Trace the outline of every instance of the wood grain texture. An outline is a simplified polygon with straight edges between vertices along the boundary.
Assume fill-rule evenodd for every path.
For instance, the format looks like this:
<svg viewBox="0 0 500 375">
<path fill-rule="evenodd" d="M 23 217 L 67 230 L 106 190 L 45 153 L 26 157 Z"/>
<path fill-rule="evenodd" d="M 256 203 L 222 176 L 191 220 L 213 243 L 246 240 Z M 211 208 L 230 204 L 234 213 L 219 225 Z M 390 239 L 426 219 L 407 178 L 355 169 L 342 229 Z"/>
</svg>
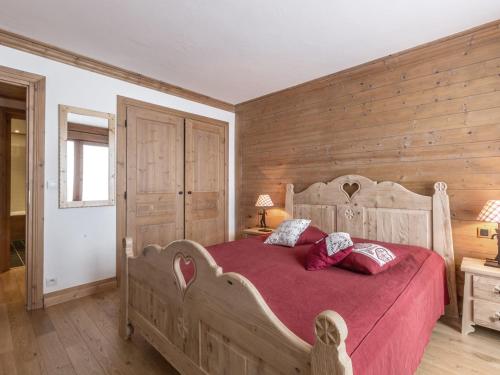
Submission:
<svg viewBox="0 0 500 375">
<path fill-rule="evenodd" d="M 0 275 L 0 374 L 5 375 L 37 374 L 52 375 L 59 374 L 98 375 L 112 374 L 121 375 L 148 374 L 179 374 L 141 337 L 137 334 L 132 342 L 124 342 L 119 338 L 117 329 L 118 315 L 118 292 L 109 291 L 32 312 L 25 311 L 22 286 L 15 281 L 24 277 L 24 267 L 19 267 Z"/>
<path fill-rule="evenodd" d="M 498 268 L 485 266 L 483 260 L 474 258 L 468 258 L 466 257 L 462 259 L 461 269 L 465 274 L 465 281 L 463 297 L 462 334 L 466 335 L 475 331 L 475 325 L 479 325 L 500 331 L 500 269 Z"/>
<path fill-rule="evenodd" d="M 60 344 L 55 340 L 57 352 L 63 347 L 74 369 L 77 374 L 148 374 L 179 375 L 168 362 L 137 333 L 130 342 L 120 340 L 117 335 L 119 296 L 116 290 L 102 293 L 47 308 L 43 314 L 35 316 L 23 310 L 24 288 L 18 281 L 24 280 L 24 271 L 22 267 L 0 274 L 0 375 L 41 374 L 53 375 L 47 369 L 45 361 L 51 358 L 51 348 L 46 346 L 42 350 L 41 345 L 47 345 L 47 340 L 39 340 L 39 335 L 49 334 L 53 337 L 56 331 Z M 419 375 L 466 375 L 470 374 L 495 375 L 500 371 L 500 336 L 497 332 L 479 327 L 475 333 L 463 337 L 455 330 L 438 321 L 417 373 Z M 62 363 L 67 364 L 66 356 L 62 353 Z"/>
<path fill-rule="evenodd" d="M 116 177 L 117 201 L 117 243 L 116 262 L 118 282 L 120 286 L 122 257 L 122 242 L 127 235 L 132 236 L 131 231 L 135 224 L 144 224 L 143 239 L 148 242 L 137 247 L 135 251 L 140 251 L 145 245 L 153 243 L 166 245 L 173 240 L 183 238 L 188 234 L 200 239 L 210 228 L 211 232 L 207 239 L 221 241 L 228 238 L 228 193 L 228 123 L 223 121 L 119 96 L 117 114 L 117 173 Z M 212 215 L 211 221 L 223 224 L 223 230 L 214 230 L 214 225 L 197 225 L 201 220 L 192 220 L 194 225 L 185 220 L 189 216 L 193 216 L 189 206 L 185 211 L 185 207 L 196 194 L 201 177 L 205 179 L 204 184 L 218 182 L 218 188 L 210 193 L 211 201 L 206 204 L 203 199 L 194 201 L 191 207 L 196 206 L 198 215 Z M 194 138 L 193 128 L 211 130 L 198 132 L 201 143 Z M 205 168 L 213 174 L 209 175 L 203 170 L 198 173 L 193 171 Z M 202 148 L 208 155 L 200 155 L 198 148 Z M 216 171 L 219 178 L 213 181 Z M 126 224 L 127 211 L 130 218 Z M 143 196 L 137 199 L 137 193 Z M 208 192 L 201 189 L 202 194 Z M 205 188 L 214 186 L 200 186 Z M 137 239 L 134 244 L 138 245 Z"/>
<path fill-rule="evenodd" d="M 311 346 L 295 335 L 277 319 L 255 287 L 247 279 L 236 273 L 223 273 L 208 251 L 196 242 L 187 240 L 175 241 L 165 247 L 149 246 L 135 256 L 130 256 L 132 245 L 128 239 L 124 251 L 128 254 L 122 269 L 128 270 L 128 274 L 122 276 L 122 310 L 120 326 L 123 333 L 130 324 L 138 331 L 182 373 L 197 374 L 211 373 L 246 374 L 327 374 L 329 369 L 349 367 L 350 363 L 345 352 L 344 341 L 348 331 L 343 320 L 337 313 L 329 312 L 316 318 L 317 336 L 321 337 L 318 350 L 314 353 Z M 328 368 L 318 367 L 317 372 L 311 372 L 311 356 L 325 356 L 329 354 L 333 356 Z M 180 264 L 185 262 L 192 264 L 195 271 L 190 279 L 186 280 Z M 334 343 L 330 339 L 330 332 L 339 332 Z"/>
<path fill-rule="evenodd" d="M 116 289 L 117 285 L 115 277 L 84 284 L 74 287 L 68 288 L 45 294 L 44 297 L 44 308 L 62 303 L 81 298 L 87 296 L 99 293 L 103 291 L 109 290 Z"/>
<path fill-rule="evenodd" d="M 137 250 L 151 244 L 159 244 L 164 246 L 173 241 L 184 237 L 184 118 L 163 112 L 131 107 L 127 111 L 127 138 L 126 155 L 127 181 L 126 185 L 127 193 L 126 207 L 127 227 L 127 233 L 134 238 Z"/>
<path fill-rule="evenodd" d="M 128 70 L 103 62 L 45 43 L 4 30 L 0 29 L 0 44 L 70 65 L 142 86 L 213 107 L 222 109 L 230 112 L 234 112 L 234 105 L 181 87 L 177 86 Z"/>
<path fill-rule="evenodd" d="M 407 189 L 401 185 L 390 181 L 377 182 L 363 176 L 347 175 L 338 177 L 326 183 L 320 182 L 314 183 L 302 192 L 295 192 L 293 184 L 286 184 L 285 209 L 290 217 L 311 219 L 313 224 L 328 233 L 335 232 L 346 232 L 356 237 L 388 242 L 431 248 L 443 258 L 446 264 L 450 302 L 447 308 L 446 315 L 457 322 L 459 318 L 457 300 L 453 245 L 451 234 L 451 218 L 446 184 L 442 182 L 435 182 L 433 197 L 418 194 Z"/>
<path fill-rule="evenodd" d="M 185 130 L 185 211 L 186 218 L 185 238 L 196 241 L 205 246 L 213 245 L 227 241 L 227 221 L 228 149 L 228 128 L 225 124 L 218 125 L 194 120 L 186 119 Z"/>
<path fill-rule="evenodd" d="M 269 193 L 277 206 L 285 206 L 284 186 L 291 182 L 299 192 L 316 181 L 328 181 L 341 175 L 354 174 L 366 176 L 377 181 L 395 181 L 418 193 L 431 195 L 434 181 L 447 182 L 452 218 L 452 230 L 456 264 L 459 265 L 463 256 L 493 256 L 496 252 L 495 241 L 476 238 L 476 217 L 486 199 L 497 199 L 500 193 L 500 22 L 496 21 L 464 33 L 384 58 L 241 104 L 236 106 L 237 136 L 237 233 L 257 222 L 257 211 L 253 205 L 258 194 Z M 463 273 L 457 272 L 460 287 L 463 282 Z"/>
<path fill-rule="evenodd" d="M 134 252 L 133 238 L 127 237 L 123 243 L 120 331 L 122 337 L 129 338 L 135 328 L 142 332 L 148 341 L 160 351 L 179 371 L 189 373 L 232 373 L 251 374 L 252 363 L 258 358 L 260 365 L 257 374 L 297 373 L 317 375 L 352 375 L 352 364 L 345 347 L 349 327 L 338 313 L 328 310 L 319 314 L 313 323 L 316 335 L 314 345 L 310 345 L 294 334 L 275 316 L 253 284 L 238 273 L 224 273 L 207 250 L 201 244 L 188 240 L 174 241 L 167 246 L 151 245 Z M 296 194 L 292 184 L 287 185 L 285 201 L 288 215 L 312 219 L 315 224 L 329 232 L 337 231 L 348 232 L 355 236 L 412 245 L 431 246 L 446 262 L 450 303 L 447 309 L 447 317 L 458 323 L 458 314 L 451 233 L 451 220 L 446 183 L 435 182 L 433 196 L 420 195 L 396 183 L 387 181 L 379 183 L 363 176 L 345 175 L 326 183 L 319 182 Z M 182 268 L 182 264 L 191 266 L 192 271 L 188 278 Z"/>
</svg>

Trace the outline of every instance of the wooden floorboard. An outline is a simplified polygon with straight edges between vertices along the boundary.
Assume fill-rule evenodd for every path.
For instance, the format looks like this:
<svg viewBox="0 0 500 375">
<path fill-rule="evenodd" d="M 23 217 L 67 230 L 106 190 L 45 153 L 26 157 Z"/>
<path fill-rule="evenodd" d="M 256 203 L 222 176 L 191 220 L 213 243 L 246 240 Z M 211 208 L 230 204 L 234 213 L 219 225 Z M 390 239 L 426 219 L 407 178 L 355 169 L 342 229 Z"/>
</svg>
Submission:
<svg viewBox="0 0 500 375">
<path fill-rule="evenodd" d="M 17 268 L 0 275 L 0 375 L 42 374 L 46 375 L 59 374 L 95 375 L 106 374 L 128 375 L 139 374 L 153 374 L 174 375 L 178 374 L 159 353 L 136 333 L 130 341 L 123 341 L 118 334 L 118 305 L 119 297 L 116 291 L 106 292 L 58 305 L 34 312 L 25 312 L 23 304 L 23 268 Z M 500 374 L 500 334 L 491 330 L 479 328 L 474 334 L 464 337 L 456 330 L 438 321 L 417 373 L 419 375 L 459 375 L 474 374 L 489 375 Z"/>
</svg>

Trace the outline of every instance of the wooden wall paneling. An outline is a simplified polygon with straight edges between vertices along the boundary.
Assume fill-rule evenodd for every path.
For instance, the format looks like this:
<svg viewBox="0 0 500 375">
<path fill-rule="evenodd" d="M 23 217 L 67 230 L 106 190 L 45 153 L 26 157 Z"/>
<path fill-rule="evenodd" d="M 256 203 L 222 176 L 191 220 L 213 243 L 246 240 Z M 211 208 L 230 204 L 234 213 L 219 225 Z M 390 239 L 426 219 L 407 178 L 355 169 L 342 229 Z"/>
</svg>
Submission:
<svg viewBox="0 0 500 375">
<path fill-rule="evenodd" d="M 162 92 L 172 95 L 232 112 L 234 112 L 234 105 L 202 94 L 149 77 L 106 63 L 45 43 L 4 30 L 0 30 L 0 44 L 23 51 L 44 57 L 53 60 L 101 74 Z"/>
<path fill-rule="evenodd" d="M 186 188 L 185 206 L 186 218 L 186 229 L 185 238 L 193 240 L 207 246 L 227 241 L 227 154 L 227 135 L 228 131 L 227 126 L 207 123 L 186 118 L 186 126 L 185 130 L 186 142 L 185 164 L 186 168 L 185 178 Z"/>
<path fill-rule="evenodd" d="M 500 193 L 500 20 L 480 27 L 278 92 L 237 105 L 236 110 L 238 156 L 240 160 L 237 166 L 237 231 L 256 222 L 255 198 L 262 192 L 269 193 L 278 207 L 285 204 L 285 184 L 293 183 L 297 192 L 318 181 L 327 181 L 341 175 L 356 174 L 365 176 L 377 181 L 395 181 L 420 194 L 432 195 L 434 181 L 444 181 L 448 184 L 456 264 L 465 256 L 489 257 L 495 254 L 495 241 L 476 238 L 476 216 L 486 199 L 497 199 Z M 460 293 L 462 275 L 457 273 Z"/>
</svg>

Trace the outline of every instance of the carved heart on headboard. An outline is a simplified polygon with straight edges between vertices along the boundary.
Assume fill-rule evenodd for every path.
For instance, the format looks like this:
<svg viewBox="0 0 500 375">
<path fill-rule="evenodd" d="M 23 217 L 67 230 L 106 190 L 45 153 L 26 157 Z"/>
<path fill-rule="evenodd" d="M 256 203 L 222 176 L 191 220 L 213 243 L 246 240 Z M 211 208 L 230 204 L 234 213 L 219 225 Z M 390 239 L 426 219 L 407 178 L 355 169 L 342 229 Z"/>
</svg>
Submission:
<svg viewBox="0 0 500 375">
<path fill-rule="evenodd" d="M 341 186 L 341 190 L 345 193 L 349 200 L 360 190 L 360 186 L 358 183 L 354 182 L 355 183 L 345 183 Z"/>
<path fill-rule="evenodd" d="M 196 267 L 194 262 L 191 257 L 185 257 L 182 253 L 178 253 L 174 259 L 174 272 L 176 279 L 177 284 L 181 292 L 183 297 L 189 287 L 195 279 L 196 275 Z"/>
</svg>

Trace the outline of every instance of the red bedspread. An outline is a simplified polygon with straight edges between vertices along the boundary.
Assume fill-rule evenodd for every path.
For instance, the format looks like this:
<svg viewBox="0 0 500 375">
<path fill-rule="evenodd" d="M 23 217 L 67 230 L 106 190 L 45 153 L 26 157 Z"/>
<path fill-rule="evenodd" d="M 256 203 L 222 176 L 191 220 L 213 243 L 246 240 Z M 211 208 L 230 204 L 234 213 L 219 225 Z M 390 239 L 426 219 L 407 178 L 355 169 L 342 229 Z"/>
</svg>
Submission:
<svg viewBox="0 0 500 375">
<path fill-rule="evenodd" d="M 263 244 L 263 236 L 211 246 L 208 250 L 224 272 L 236 272 L 242 274 L 254 284 L 266 302 L 280 320 L 294 333 L 310 344 L 314 344 L 314 318 L 321 312 L 328 309 L 336 311 L 345 319 L 348 329 L 347 350 L 352 360 L 355 374 L 413 374 L 419 363 L 436 321 L 443 314 L 446 296 L 445 266 L 441 257 L 429 250 L 417 247 L 382 243 L 397 255 L 405 257 L 400 263 L 387 271 L 376 275 L 363 275 L 334 267 L 320 271 L 306 271 L 303 265 L 305 256 L 310 245 L 289 248 Z"/>
</svg>

